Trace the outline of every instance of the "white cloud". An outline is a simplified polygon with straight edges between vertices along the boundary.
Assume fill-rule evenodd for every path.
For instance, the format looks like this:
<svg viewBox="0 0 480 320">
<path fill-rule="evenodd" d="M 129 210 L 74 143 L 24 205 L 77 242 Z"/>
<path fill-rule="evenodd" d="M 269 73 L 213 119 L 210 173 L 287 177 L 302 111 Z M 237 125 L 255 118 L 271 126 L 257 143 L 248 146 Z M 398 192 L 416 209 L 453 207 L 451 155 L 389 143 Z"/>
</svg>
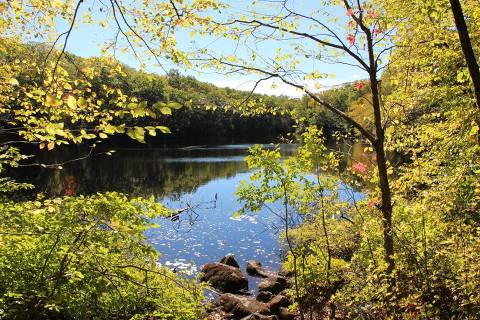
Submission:
<svg viewBox="0 0 480 320">
<path fill-rule="evenodd" d="M 285 95 L 294 98 L 298 98 L 304 95 L 302 91 L 277 79 L 268 79 L 259 83 L 255 89 L 255 93 L 271 95 Z M 238 90 L 251 91 L 255 85 L 255 80 L 235 79 L 224 79 L 222 80 L 207 81 L 218 87 L 226 87 Z M 349 81 L 348 80 L 340 79 L 329 79 L 323 79 L 319 81 L 310 80 L 305 82 L 304 85 L 313 92 L 318 92 Z M 358 75 L 352 75 L 352 78 L 357 78 Z"/>
<path fill-rule="evenodd" d="M 280 81 L 275 81 L 272 79 L 271 79 L 260 82 L 255 89 L 255 93 L 273 95 L 284 95 L 292 97 L 302 97 L 302 92 L 295 88 Z M 250 91 L 254 88 L 255 84 L 255 80 L 233 79 L 226 79 L 222 80 L 208 81 L 218 87 L 226 87 L 238 90 Z"/>
</svg>

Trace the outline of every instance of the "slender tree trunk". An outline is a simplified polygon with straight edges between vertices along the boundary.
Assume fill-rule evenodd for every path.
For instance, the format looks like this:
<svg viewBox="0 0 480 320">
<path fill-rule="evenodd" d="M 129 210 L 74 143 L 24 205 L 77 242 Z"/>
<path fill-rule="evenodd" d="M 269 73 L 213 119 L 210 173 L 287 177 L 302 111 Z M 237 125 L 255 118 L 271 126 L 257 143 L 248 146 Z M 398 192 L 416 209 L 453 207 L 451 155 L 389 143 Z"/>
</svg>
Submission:
<svg viewBox="0 0 480 320">
<path fill-rule="evenodd" d="M 462 49 L 468 68 L 469 72 L 473 85 L 474 89 L 474 93 L 478 110 L 477 117 L 476 121 L 480 128 L 480 71 L 471 42 L 467 26 L 465 20 L 462 8 L 459 0 L 450 0 L 451 11 L 452 11 L 461 45 Z M 480 131 L 478 136 L 480 144 Z"/>
<path fill-rule="evenodd" d="M 326 214 L 324 204 L 324 199 L 323 190 L 320 195 L 321 201 L 322 222 L 323 231 L 326 243 L 327 251 L 327 282 L 330 283 L 330 274 L 331 266 L 332 252 L 329 239 L 329 236 L 326 224 Z M 317 177 L 317 181 L 319 181 L 318 175 Z"/>
<path fill-rule="evenodd" d="M 288 247 L 293 259 L 294 284 L 296 297 L 299 303 L 300 319 L 305 320 L 304 312 L 303 307 L 303 302 L 301 299 L 298 281 L 297 255 L 294 246 L 291 241 L 289 234 L 289 217 L 288 204 L 289 206 L 288 197 L 288 191 L 285 183 L 282 181 L 282 186 L 284 194 L 284 208 L 285 230 L 285 238 L 287 242 Z"/>
<path fill-rule="evenodd" d="M 391 193 L 387 171 L 386 156 L 384 148 L 383 139 L 378 141 L 377 145 L 375 146 L 377 161 L 377 165 L 379 177 L 379 184 L 381 192 L 382 201 L 381 205 L 384 241 L 385 260 L 387 263 L 387 274 L 391 275 L 395 267 L 395 262 L 393 257 L 394 253 L 393 227 L 392 216 L 392 202 Z"/>
<path fill-rule="evenodd" d="M 381 192 L 382 203 L 381 204 L 383 231 L 384 236 L 383 238 L 384 242 L 385 260 L 387 264 L 387 274 L 391 275 L 395 267 L 395 262 L 393 257 L 394 253 L 393 227 L 392 214 L 392 198 L 388 175 L 386 154 L 384 145 L 385 143 L 385 134 L 382 121 L 381 106 L 379 86 L 379 82 L 377 78 L 377 67 L 374 55 L 372 38 L 370 31 L 366 31 L 367 39 L 367 43 L 369 50 L 369 63 L 370 67 L 369 74 L 373 108 L 376 139 L 373 146 L 376 153 L 376 161 L 379 178 L 379 185 Z"/>
</svg>

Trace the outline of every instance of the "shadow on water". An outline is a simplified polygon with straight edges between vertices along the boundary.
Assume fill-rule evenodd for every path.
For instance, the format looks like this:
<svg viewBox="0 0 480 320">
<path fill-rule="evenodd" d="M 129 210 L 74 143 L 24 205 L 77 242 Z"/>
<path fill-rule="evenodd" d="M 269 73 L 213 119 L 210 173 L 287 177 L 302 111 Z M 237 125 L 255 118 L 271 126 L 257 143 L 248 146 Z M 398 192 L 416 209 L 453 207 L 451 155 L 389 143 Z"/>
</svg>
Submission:
<svg viewBox="0 0 480 320">
<path fill-rule="evenodd" d="M 92 194 L 97 192 L 116 191 L 135 196 L 154 196 L 158 199 L 168 196 L 173 197 L 186 193 L 194 192 L 196 188 L 212 180 L 231 177 L 238 173 L 246 171 L 247 167 L 244 159 L 251 144 L 240 145 L 206 146 L 196 146 L 177 148 L 150 148 L 146 149 L 134 148 L 117 148 L 111 156 L 104 155 L 107 149 L 96 148 L 94 154 L 86 159 L 72 162 L 63 166 L 62 170 L 49 169 L 37 167 L 22 170 L 22 175 L 16 177 L 21 181 L 31 182 L 37 187 L 37 191 L 43 192 L 51 196 L 87 194 Z M 42 154 L 39 158 L 39 162 L 49 164 L 59 163 L 84 156 L 89 151 L 76 148 L 62 148 L 53 152 Z M 282 147 L 286 150 L 290 147 Z"/>
</svg>

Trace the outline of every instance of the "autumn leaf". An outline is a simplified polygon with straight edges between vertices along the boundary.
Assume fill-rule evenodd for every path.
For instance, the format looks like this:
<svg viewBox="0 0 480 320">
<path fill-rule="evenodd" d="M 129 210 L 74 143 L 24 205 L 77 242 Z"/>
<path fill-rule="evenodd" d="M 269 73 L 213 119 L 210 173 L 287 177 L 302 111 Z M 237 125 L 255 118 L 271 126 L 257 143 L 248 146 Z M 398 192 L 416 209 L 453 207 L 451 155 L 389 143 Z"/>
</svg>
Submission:
<svg viewBox="0 0 480 320">
<path fill-rule="evenodd" d="M 355 36 L 351 34 L 348 34 L 347 37 L 347 41 L 348 41 L 350 45 L 354 45 L 355 43 Z"/>
<path fill-rule="evenodd" d="M 353 163 L 352 168 L 353 170 L 361 174 L 365 174 L 367 171 L 367 166 L 364 164 L 360 162 L 358 162 L 354 164 Z"/>
</svg>

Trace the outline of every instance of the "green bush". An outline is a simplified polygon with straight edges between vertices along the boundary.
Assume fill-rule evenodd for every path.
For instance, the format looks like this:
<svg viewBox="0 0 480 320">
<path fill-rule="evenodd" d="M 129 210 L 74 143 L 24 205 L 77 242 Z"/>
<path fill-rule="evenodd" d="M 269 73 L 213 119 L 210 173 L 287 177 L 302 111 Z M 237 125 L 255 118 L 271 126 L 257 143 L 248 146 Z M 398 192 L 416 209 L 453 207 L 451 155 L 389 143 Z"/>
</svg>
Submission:
<svg viewBox="0 0 480 320">
<path fill-rule="evenodd" d="M 0 317 L 12 319 L 56 319 L 127 319 L 145 316 L 156 319 L 198 319 L 202 310 L 203 292 L 194 280 L 186 279 L 158 265 L 159 254 L 145 241 L 144 230 L 152 226 L 151 219 L 167 213 L 166 208 L 152 200 L 129 199 L 124 195 L 116 193 L 107 193 L 86 197 L 70 197 L 22 202 L 14 202 L 4 199 L 0 204 Z"/>
</svg>

